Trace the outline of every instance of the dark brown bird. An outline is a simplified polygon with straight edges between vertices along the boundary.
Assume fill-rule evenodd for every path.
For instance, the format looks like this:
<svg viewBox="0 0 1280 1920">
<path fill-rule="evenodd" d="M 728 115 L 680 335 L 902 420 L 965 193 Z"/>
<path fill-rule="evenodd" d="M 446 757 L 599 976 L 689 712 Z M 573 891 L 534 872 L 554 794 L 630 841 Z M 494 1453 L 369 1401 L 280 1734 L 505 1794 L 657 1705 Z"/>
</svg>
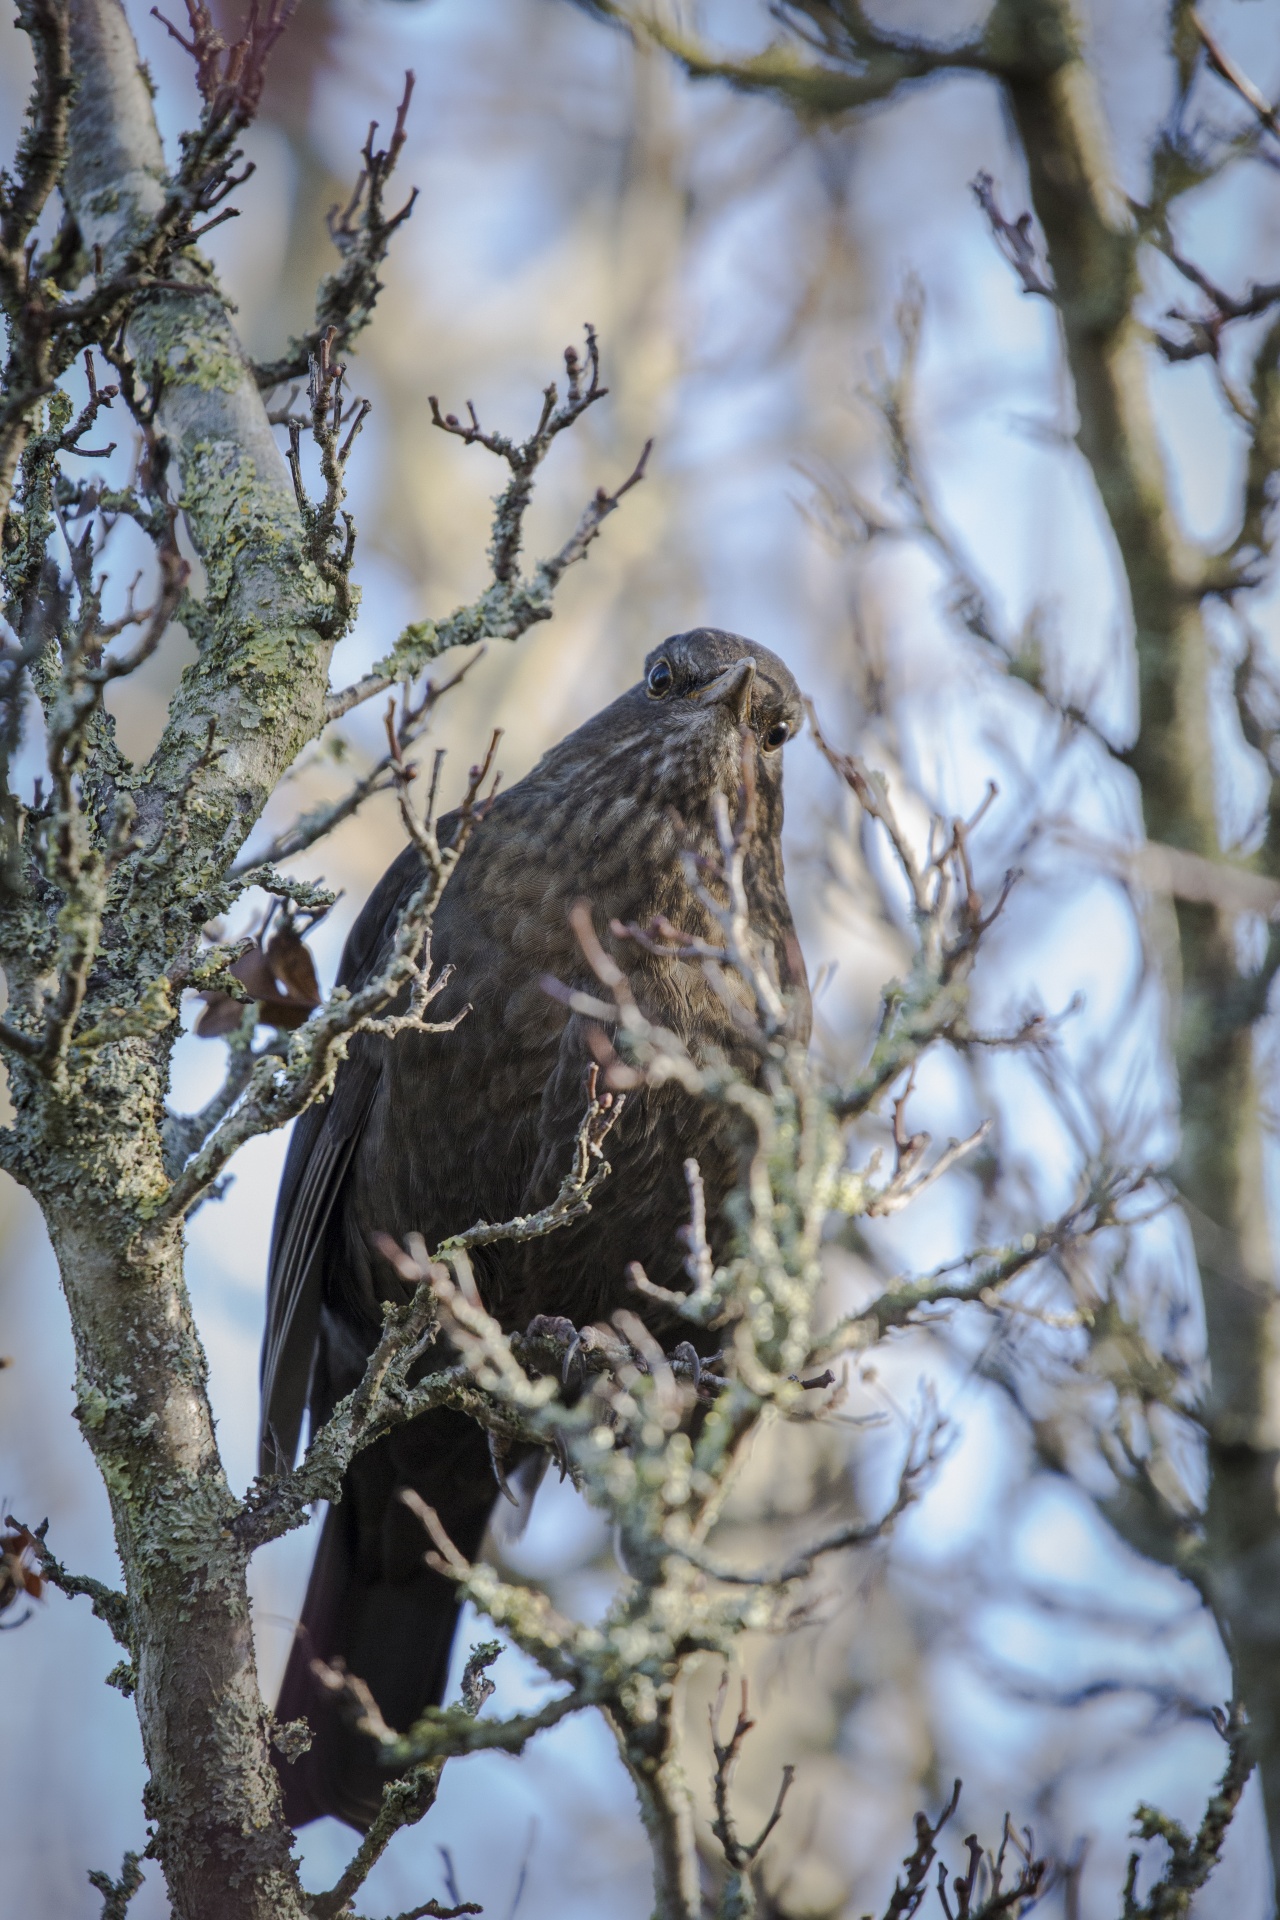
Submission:
<svg viewBox="0 0 1280 1920">
<path fill-rule="evenodd" d="M 684 849 L 715 853 L 714 796 L 737 798 L 746 733 L 755 738 L 757 817 L 744 871 L 752 923 L 792 1004 L 793 1030 L 807 1039 L 810 999 L 782 880 L 782 746 L 802 725 L 794 677 L 770 650 L 724 631 L 700 629 L 671 638 L 649 655 L 644 679 L 550 751 L 527 777 L 500 795 L 476 827 L 444 892 L 431 939 L 433 967 L 455 971 L 430 1013 L 437 1020 L 471 1007 L 452 1033 L 357 1038 L 328 1098 L 298 1121 L 283 1173 L 271 1250 L 263 1362 L 262 1469 L 291 1465 L 306 1403 L 314 1431 L 358 1381 L 381 1328 L 381 1304 L 405 1288 L 374 1250 L 375 1235 L 420 1233 L 429 1247 L 478 1220 L 499 1221 L 547 1204 L 569 1166 L 591 1057 L 583 1022 L 540 985 L 543 976 L 595 988 L 568 920 L 572 905 L 586 899 L 602 939 L 613 920 L 645 925 L 656 915 L 707 938 L 716 932 L 685 877 Z M 405 1729 L 445 1688 L 457 1608 L 450 1584 L 426 1566 L 421 1528 L 396 1491 L 411 1486 L 435 1509 L 463 1555 L 476 1554 L 498 1493 L 485 1432 L 461 1414 L 439 1409 L 395 1431 L 359 1455 L 325 1524 L 276 1712 L 281 1721 L 305 1716 L 315 1731 L 309 1752 L 280 1766 L 290 1824 L 331 1813 L 363 1830 L 375 1815 L 384 1781 L 369 1740 L 351 1730 L 320 1696 L 310 1662 L 340 1658 L 369 1685 L 388 1723 Z M 607 1147 L 613 1172 L 587 1217 L 531 1244 L 485 1249 L 474 1262 L 485 1303 L 512 1330 L 539 1314 L 565 1315 L 579 1326 L 639 1304 L 624 1277 L 634 1259 L 663 1287 L 686 1288 L 679 1232 L 690 1214 L 683 1162 L 694 1154 L 704 1177 L 712 1251 L 728 1247 L 724 1203 L 737 1178 L 743 1142 L 677 1087 L 631 1094 Z M 612 942 L 643 1011 L 703 1054 L 717 1048 L 757 1070 L 725 1003 L 696 966 Z M 338 980 L 352 986 L 372 976 L 385 957 L 402 907 L 421 879 L 421 855 L 407 847 L 379 881 L 347 940 Z"/>
</svg>

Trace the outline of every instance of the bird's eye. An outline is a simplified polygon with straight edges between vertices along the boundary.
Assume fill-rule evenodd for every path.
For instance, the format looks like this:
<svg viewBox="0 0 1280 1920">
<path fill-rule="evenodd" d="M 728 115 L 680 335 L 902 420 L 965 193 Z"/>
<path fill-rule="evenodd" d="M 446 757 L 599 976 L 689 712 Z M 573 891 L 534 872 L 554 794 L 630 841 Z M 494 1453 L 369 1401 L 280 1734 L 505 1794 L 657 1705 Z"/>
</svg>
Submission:
<svg viewBox="0 0 1280 1920">
<path fill-rule="evenodd" d="M 763 745 L 767 751 L 774 751 L 781 747 L 790 736 L 791 728 L 785 720 L 776 723 L 767 730 L 763 737 Z"/>
<path fill-rule="evenodd" d="M 652 698 L 661 698 L 670 690 L 673 680 L 673 672 L 669 662 L 664 658 L 657 661 L 650 670 L 647 679 L 647 689 Z"/>
</svg>

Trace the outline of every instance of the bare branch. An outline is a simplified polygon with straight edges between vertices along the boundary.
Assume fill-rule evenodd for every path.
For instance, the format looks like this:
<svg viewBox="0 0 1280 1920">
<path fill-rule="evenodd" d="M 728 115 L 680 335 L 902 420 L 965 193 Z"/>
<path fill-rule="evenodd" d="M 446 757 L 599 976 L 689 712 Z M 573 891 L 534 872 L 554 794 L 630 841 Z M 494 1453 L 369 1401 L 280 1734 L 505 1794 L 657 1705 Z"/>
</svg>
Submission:
<svg viewBox="0 0 1280 1920">
<path fill-rule="evenodd" d="M 100 1920 L 126 1920 L 127 1909 L 134 1895 L 143 1885 L 144 1876 L 138 1864 L 139 1855 L 127 1851 L 123 1858 L 122 1871 L 118 1881 L 114 1881 L 102 1870 L 90 1870 L 88 1875 L 91 1885 L 104 1896 Z"/>
<path fill-rule="evenodd" d="M 472 408 L 465 424 L 454 414 L 443 415 L 432 396 L 433 421 L 441 430 L 469 444 L 479 443 L 508 463 L 512 478 L 495 503 L 490 551 L 492 583 L 478 599 L 439 622 L 427 620 L 407 626 L 388 655 L 357 683 L 328 697 L 327 718 L 334 718 L 400 681 L 414 678 L 429 662 L 451 648 L 494 638 L 514 640 L 551 614 L 554 591 L 566 570 L 584 558 L 605 520 L 643 477 L 652 442 L 647 442 L 632 472 L 613 492 L 600 487 L 567 542 L 525 578 L 518 572 L 524 519 L 536 473 L 553 441 L 608 392 L 600 383 L 599 354 L 595 331 L 588 325 L 586 362 L 573 347 L 565 349 L 567 388 L 563 401 L 554 382 L 545 390 L 542 412 L 532 435 L 522 443 L 482 427 Z"/>
<path fill-rule="evenodd" d="M 962 1044 L 970 1040 L 964 1018 L 968 979 L 981 937 L 1001 911 L 1018 874 L 1009 872 L 994 906 L 987 912 L 975 887 L 968 852 L 968 834 L 986 812 L 991 793 L 970 822 L 952 819 L 938 851 L 922 863 L 897 822 L 883 776 L 868 771 L 852 756 L 835 749 L 826 741 L 811 703 L 806 703 L 815 742 L 833 769 L 854 792 L 865 812 L 883 826 L 911 891 L 918 945 L 909 979 L 889 986 L 869 1064 L 860 1079 L 841 1094 L 835 1111 L 844 1119 L 863 1113 L 935 1040 L 953 1037 Z"/>
<path fill-rule="evenodd" d="M 936 1855 L 937 1838 L 954 1813 L 959 1803 L 962 1782 L 956 1778 L 950 1798 L 933 1824 L 922 1811 L 915 1815 L 916 1845 L 911 1855 L 904 1860 L 905 1878 L 896 1880 L 883 1920 L 911 1920 L 918 1910 L 928 1890 L 928 1876 Z"/>
<path fill-rule="evenodd" d="M 1012 222 L 1000 210 L 992 175 L 984 170 L 979 172 L 971 183 L 971 190 L 988 221 L 999 249 L 1017 274 L 1025 293 L 1053 299 L 1053 289 L 1039 260 L 1037 248 L 1031 232 L 1033 217 L 1030 210 L 1025 210 Z"/>
<path fill-rule="evenodd" d="M 273 867 L 309 848 L 354 814 L 369 797 L 397 786 L 396 758 L 389 750 L 337 800 L 313 809 L 272 840 L 261 853 L 242 855 L 230 871 L 233 878 L 242 878 L 246 885 L 255 884 L 261 868 Z M 407 686 L 404 693 L 402 711 L 397 721 L 397 741 L 400 754 L 424 734 L 439 701 L 461 682 L 484 655 L 483 648 L 439 686 L 428 678 L 416 703 L 411 705 Z M 347 705 L 327 717 L 336 718 L 350 709 Z"/>
<path fill-rule="evenodd" d="M 1190 16 L 1194 28 L 1204 47 L 1211 67 L 1245 103 L 1263 128 L 1274 136 L 1280 139 L 1280 124 L 1276 107 L 1270 104 L 1252 81 L 1224 51 L 1205 25 L 1198 12 L 1193 9 Z"/>
<path fill-rule="evenodd" d="M 930 1394 L 916 1430 L 912 1433 L 893 1502 L 876 1521 L 844 1525 L 802 1549 L 776 1570 L 743 1572 L 697 1555 L 689 1556 L 704 1573 L 731 1586 L 780 1587 L 807 1578 L 820 1558 L 873 1544 L 887 1536 L 899 1516 L 919 1499 L 950 1446 L 953 1435 L 949 1421 L 939 1413 Z"/>
<path fill-rule="evenodd" d="M 397 1832 L 420 1821 L 434 1804 L 444 1758 L 419 1761 L 400 1777 L 387 1782 L 379 1811 L 353 1858 L 330 1891 L 310 1896 L 312 1920 L 338 1920 L 350 1911 L 351 1902 Z M 363 1729 L 391 1744 L 397 1738 L 384 1722 L 366 1687 L 343 1669 L 315 1662 L 316 1676 L 328 1692 L 348 1704 Z M 494 1689 L 485 1671 L 500 1654 L 500 1643 L 491 1641 L 474 1646 L 462 1677 L 462 1706 L 453 1710 L 455 1717 L 474 1723 L 481 1707 Z M 461 1915 L 482 1912 L 481 1907 L 465 1902 L 446 1910 L 432 1901 L 418 1913 Z"/>
<path fill-rule="evenodd" d="M 437 1779 L 445 1760 L 469 1753 L 487 1751 L 520 1752 L 535 1735 L 592 1703 L 574 1692 L 551 1699 L 540 1709 L 502 1719 L 484 1720 L 464 1701 L 461 1706 L 429 1708 L 407 1733 L 398 1734 L 388 1726 L 364 1683 L 345 1670 L 316 1661 L 312 1668 L 329 1693 L 348 1702 L 360 1730 L 381 1742 L 387 1766 L 431 1768 Z M 405 1488 L 400 1496 L 435 1542 L 444 1541 L 449 1551 L 439 1548 L 427 1557 L 434 1562 L 440 1558 L 454 1577 L 466 1578 L 473 1570 L 451 1547 L 435 1513 L 412 1488 Z M 490 1643 L 493 1658 L 499 1643 Z"/>
<path fill-rule="evenodd" d="M 512 477 L 497 504 L 490 558 L 495 582 L 508 583 L 516 576 L 525 513 L 531 497 L 533 478 L 555 439 L 609 392 L 600 382 L 599 348 L 594 327 L 586 326 L 586 364 L 572 345 L 564 353 L 568 389 L 562 402 L 554 381 L 544 390 L 543 405 L 537 426 L 527 440 L 515 443 L 508 435 L 482 429 L 473 404 L 467 402 L 468 424 L 463 424 L 455 414 L 442 415 L 436 395 L 428 396 L 433 424 L 444 432 L 461 438 L 466 445 L 478 443 L 507 463 Z"/>
<path fill-rule="evenodd" d="M 894 1106 L 893 1132 L 896 1158 L 895 1170 L 888 1183 L 874 1193 L 867 1203 L 866 1212 L 869 1217 L 883 1217 L 902 1210 L 984 1141 L 991 1131 L 992 1121 L 986 1120 L 965 1140 L 952 1140 L 931 1166 L 917 1173 L 930 1141 L 928 1134 L 906 1136 L 902 1129 L 902 1116 L 911 1083 Z"/>
<path fill-rule="evenodd" d="M 5 1515 L 5 1525 L 13 1529 L 37 1556 L 40 1575 L 47 1582 L 70 1597 L 79 1596 L 89 1597 L 93 1613 L 107 1625 L 117 1643 L 129 1653 L 134 1651 L 127 1597 L 94 1579 L 69 1572 L 47 1547 L 46 1536 L 49 1523 L 47 1519 L 32 1531 L 10 1515 Z"/>
<path fill-rule="evenodd" d="M 315 321 L 309 333 L 292 341 L 282 357 L 254 368 L 258 384 L 264 391 L 304 375 L 326 336 L 337 354 L 345 351 L 368 323 L 383 287 L 378 273 L 387 256 L 392 236 L 409 217 L 418 198 L 415 187 L 400 210 L 390 215 L 384 209 L 385 189 L 403 150 L 415 75 L 406 71 L 404 88 L 387 148 L 376 148 L 377 121 L 371 124 L 362 152 L 363 166 L 347 206 L 329 210 L 328 231 L 343 263 L 323 279 L 317 293 Z"/>
<path fill-rule="evenodd" d="M 1180 1920 L 1189 1913 L 1194 1897 L 1217 1865 L 1228 1830 L 1255 1763 L 1243 1709 L 1237 1700 L 1226 1712 L 1214 1711 L 1215 1726 L 1228 1747 L 1228 1761 L 1216 1793 L 1212 1796 L 1194 1839 L 1178 1822 L 1145 1803 L 1135 1810 L 1136 1832 L 1144 1841 L 1161 1838 L 1169 1848 L 1168 1862 L 1141 1902 L 1136 1895 L 1136 1882 L 1141 1856 L 1137 1851 L 1131 1855 L 1123 1896 L 1123 1920 Z"/>
<path fill-rule="evenodd" d="M 756 1724 L 748 1715 L 748 1686 L 745 1676 L 741 1683 L 741 1704 L 737 1719 L 728 1741 L 723 1743 L 718 1734 L 728 1689 L 727 1670 L 722 1676 L 715 1701 L 709 1710 L 712 1745 L 716 1763 L 713 1786 L 715 1809 L 712 1831 L 721 1844 L 728 1865 L 737 1875 L 753 1866 L 781 1817 L 784 1802 L 796 1775 L 792 1764 L 783 1765 L 779 1790 L 771 1813 L 754 1841 L 745 1843 L 738 1835 L 730 1807 L 731 1784 L 743 1743 Z"/>
<path fill-rule="evenodd" d="M 654 8 L 621 0 L 583 0 L 590 10 L 624 27 L 638 42 L 655 44 L 674 57 L 692 79 L 721 79 L 740 89 L 773 93 L 807 115 L 835 115 L 888 98 L 910 84 L 949 69 L 987 71 L 991 64 L 981 37 L 945 47 L 874 25 L 860 4 L 842 4 L 839 9 L 812 6 L 804 0 L 777 8 L 783 18 L 797 24 L 809 20 L 816 22 L 816 37 L 807 41 L 822 57 L 812 62 L 798 58 L 793 47 L 782 41 L 741 60 L 717 55 Z"/>
<path fill-rule="evenodd" d="M 1084 1239 L 1122 1222 L 1121 1203 L 1142 1191 L 1152 1177 L 1147 1173 L 1097 1174 L 1077 1203 L 1057 1220 L 996 1253 L 978 1251 L 918 1279 L 894 1282 L 862 1312 L 843 1321 L 815 1343 L 810 1363 L 830 1358 L 845 1348 L 861 1346 L 881 1337 L 888 1329 L 909 1324 L 926 1307 L 975 1301 L 994 1309 L 1002 1305 L 1001 1290 L 1014 1278 L 1044 1257 L 1064 1252 Z"/>
</svg>

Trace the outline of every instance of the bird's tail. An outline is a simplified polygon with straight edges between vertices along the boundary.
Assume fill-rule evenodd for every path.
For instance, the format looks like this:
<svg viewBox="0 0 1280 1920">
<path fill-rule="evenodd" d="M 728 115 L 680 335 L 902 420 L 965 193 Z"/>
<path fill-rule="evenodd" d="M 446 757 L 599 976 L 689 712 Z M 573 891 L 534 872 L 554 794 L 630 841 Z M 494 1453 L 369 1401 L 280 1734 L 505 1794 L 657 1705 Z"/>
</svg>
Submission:
<svg viewBox="0 0 1280 1920">
<path fill-rule="evenodd" d="M 441 1408 L 394 1432 L 357 1456 L 344 1483 L 343 1499 L 327 1515 L 276 1709 L 278 1723 L 305 1718 L 312 1730 L 312 1745 L 294 1761 L 277 1756 L 286 1817 L 293 1828 L 330 1814 L 365 1832 L 375 1816 L 389 1776 L 373 1739 L 354 1727 L 350 1707 L 327 1694 L 313 1674 L 313 1661 L 340 1662 L 368 1686 L 387 1724 L 402 1732 L 428 1707 L 440 1703 L 448 1678 L 451 1649 L 459 1611 L 453 1584 L 425 1563 L 430 1544 L 419 1521 L 398 1495 L 410 1487 L 436 1510 L 450 1538 L 467 1559 L 477 1553 L 497 1492 L 485 1432 L 464 1416 Z"/>
</svg>

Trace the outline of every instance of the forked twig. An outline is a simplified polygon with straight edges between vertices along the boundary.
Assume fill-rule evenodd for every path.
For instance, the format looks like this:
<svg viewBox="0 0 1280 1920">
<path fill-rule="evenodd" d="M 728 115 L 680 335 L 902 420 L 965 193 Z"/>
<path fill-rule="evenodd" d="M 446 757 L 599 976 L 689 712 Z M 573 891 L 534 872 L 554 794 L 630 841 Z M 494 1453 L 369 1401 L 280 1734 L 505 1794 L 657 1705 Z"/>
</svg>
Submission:
<svg viewBox="0 0 1280 1920">
<path fill-rule="evenodd" d="M 795 1778 L 795 1766 L 789 1763 L 783 1766 L 779 1788 L 772 1811 L 754 1841 L 746 1842 L 739 1837 L 730 1806 L 730 1789 L 743 1743 L 756 1724 L 748 1715 L 748 1685 L 745 1675 L 741 1681 L 741 1704 L 735 1724 L 727 1742 L 720 1741 L 719 1730 L 728 1689 L 728 1670 L 722 1674 L 716 1698 L 709 1711 L 711 1738 L 716 1763 L 713 1784 L 715 1810 L 712 1831 L 720 1843 L 729 1867 L 740 1872 L 754 1865 L 781 1817 L 785 1800 Z"/>
</svg>

